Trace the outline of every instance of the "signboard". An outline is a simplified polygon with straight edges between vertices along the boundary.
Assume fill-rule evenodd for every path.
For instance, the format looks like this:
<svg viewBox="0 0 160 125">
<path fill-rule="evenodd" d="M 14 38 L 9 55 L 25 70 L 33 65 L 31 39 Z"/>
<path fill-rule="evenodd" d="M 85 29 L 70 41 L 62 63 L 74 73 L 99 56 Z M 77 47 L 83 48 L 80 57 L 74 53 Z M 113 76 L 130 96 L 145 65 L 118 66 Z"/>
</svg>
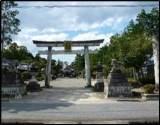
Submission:
<svg viewBox="0 0 160 125">
<path fill-rule="evenodd" d="M 69 41 L 65 41 L 64 44 L 64 48 L 65 52 L 71 52 L 71 48 L 72 50 L 71 46 L 71 42 Z"/>
</svg>

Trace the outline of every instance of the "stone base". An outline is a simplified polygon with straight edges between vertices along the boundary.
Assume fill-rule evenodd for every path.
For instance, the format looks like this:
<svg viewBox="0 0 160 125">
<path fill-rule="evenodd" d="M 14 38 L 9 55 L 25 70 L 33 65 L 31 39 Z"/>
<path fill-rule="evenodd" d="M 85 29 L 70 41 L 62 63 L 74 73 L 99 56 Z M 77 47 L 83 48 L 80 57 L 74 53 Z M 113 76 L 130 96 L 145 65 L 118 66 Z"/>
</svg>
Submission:
<svg viewBox="0 0 160 125">
<path fill-rule="evenodd" d="M 110 73 L 107 79 L 105 87 L 105 92 L 107 97 L 128 97 L 132 96 L 132 92 L 131 91 L 132 87 L 129 85 L 127 80 L 125 76 L 120 72 L 110 72 Z"/>
<path fill-rule="evenodd" d="M 30 81 L 26 88 L 28 90 L 26 91 L 33 92 L 38 92 L 42 90 L 42 89 L 38 83 L 37 81 Z"/>
<path fill-rule="evenodd" d="M 10 85 L 6 86 L 2 86 L 1 91 L 2 89 L 1 98 L 10 98 L 15 97 L 15 98 L 19 97 L 23 97 L 22 96 L 27 94 L 26 90 L 26 86 L 24 85 L 18 85 L 10 86 L 12 85 L 8 86 Z"/>
<path fill-rule="evenodd" d="M 132 87 L 126 86 L 111 86 L 104 88 L 106 89 L 106 93 L 107 97 L 128 97 L 132 96 L 132 92 L 131 91 Z"/>
<path fill-rule="evenodd" d="M 159 94 L 143 94 L 142 96 L 142 100 L 159 100 Z"/>
</svg>

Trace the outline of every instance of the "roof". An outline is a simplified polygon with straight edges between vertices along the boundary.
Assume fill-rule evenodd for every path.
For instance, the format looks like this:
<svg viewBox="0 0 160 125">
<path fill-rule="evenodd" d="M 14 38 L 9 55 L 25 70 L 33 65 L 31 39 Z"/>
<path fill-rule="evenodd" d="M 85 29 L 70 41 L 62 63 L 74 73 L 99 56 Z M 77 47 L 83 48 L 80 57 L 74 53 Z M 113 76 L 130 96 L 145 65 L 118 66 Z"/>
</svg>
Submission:
<svg viewBox="0 0 160 125">
<path fill-rule="evenodd" d="M 2 63 L 15 64 L 19 63 L 18 62 L 18 60 L 12 59 L 10 59 L 2 58 Z"/>
<path fill-rule="evenodd" d="M 104 40 L 105 39 L 100 39 L 96 40 L 88 40 L 80 41 L 82 40 L 74 41 L 69 41 L 67 42 L 71 42 L 72 46 L 99 46 L 101 42 L 102 44 Z M 63 47 L 65 42 L 67 41 L 45 41 L 33 40 L 33 43 L 36 44 L 37 47 L 46 47 L 50 46 L 55 47 Z"/>
</svg>

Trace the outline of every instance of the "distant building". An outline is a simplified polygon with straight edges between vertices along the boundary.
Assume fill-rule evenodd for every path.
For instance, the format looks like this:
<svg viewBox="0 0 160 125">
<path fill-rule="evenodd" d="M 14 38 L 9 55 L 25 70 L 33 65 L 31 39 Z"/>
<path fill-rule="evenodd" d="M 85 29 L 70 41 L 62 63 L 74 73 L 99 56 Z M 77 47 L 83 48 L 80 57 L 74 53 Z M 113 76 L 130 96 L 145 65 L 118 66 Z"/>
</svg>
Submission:
<svg viewBox="0 0 160 125">
<path fill-rule="evenodd" d="M 17 68 L 18 70 L 25 71 L 30 71 L 32 66 L 32 65 L 26 63 L 22 63 L 18 65 Z"/>
<path fill-rule="evenodd" d="M 63 72 L 64 77 L 75 77 L 76 75 L 74 69 L 70 66 L 68 66 L 62 69 L 62 74 Z"/>
<path fill-rule="evenodd" d="M 3 58 L 2 59 L 2 69 L 12 70 L 16 70 L 16 68 L 19 62 L 17 61 L 19 60 L 14 60 Z"/>
</svg>

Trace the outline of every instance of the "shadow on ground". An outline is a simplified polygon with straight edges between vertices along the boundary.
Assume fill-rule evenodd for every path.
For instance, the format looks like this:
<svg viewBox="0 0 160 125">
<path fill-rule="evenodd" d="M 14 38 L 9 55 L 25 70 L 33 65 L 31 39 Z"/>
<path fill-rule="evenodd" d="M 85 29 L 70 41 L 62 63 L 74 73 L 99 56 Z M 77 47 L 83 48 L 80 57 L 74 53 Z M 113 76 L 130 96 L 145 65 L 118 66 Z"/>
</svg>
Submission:
<svg viewBox="0 0 160 125">
<path fill-rule="evenodd" d="M 64 87 L 57 85 L 53 86 L 53 88 L 48 88 L 50 89 L 44 88 L 43 89 L 43 90 L 39 92 L 28 93 L 27 95 L 20 99 L 15 99 L 8 102 L 3 101 L 2 104 L 1 110 L 3 111 L 7 111 L 13 113 L 17 113 L 21 111 L 35 111 L 51 109 L 56 109 L 60 107 L 68 107 L 75 104 L 72 102 L 82 99 L 87 99 L 91 97 L 92 96 L 97 96 L 99 99 L 99 94 L 93 93 L 91 89 L 92 88 L 85 88 L 81 86 L 83 85 L 77 86 L 72 85 L 74 86 L 71 85 L 75 83 L 71 83 L 72 81 L 69 83 L 69 87 L 66 87 L 66 82 Z M 61 81 L 56 80 L 60 83 L 59 81 Z M 75 81 L 77 82 L 79 81 Z M 57 82 L 56 84 L 58 84 Z M 78 84 L 80 83 L 76 83 Z"/>
</svg>

